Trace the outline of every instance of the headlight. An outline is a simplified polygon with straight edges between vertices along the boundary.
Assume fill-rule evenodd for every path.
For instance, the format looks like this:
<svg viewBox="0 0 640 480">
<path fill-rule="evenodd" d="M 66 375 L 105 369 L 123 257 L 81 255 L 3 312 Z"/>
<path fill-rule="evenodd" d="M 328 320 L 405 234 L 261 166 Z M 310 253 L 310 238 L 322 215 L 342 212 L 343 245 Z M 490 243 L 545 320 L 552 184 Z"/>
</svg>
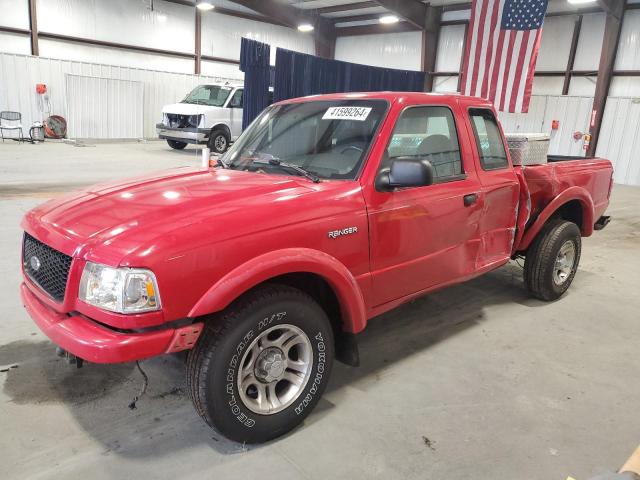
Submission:
<svg viewBox="0 0 640 480">
<path fill-rule="evenodd" d="M 160 299 L 155 275 L 150 270 L 129 268 L 114 268 L 90 262 L 87 262 L 82 273 L 79 290 L 79 297 L 82 301 L 105 310 L 121 313 L 136 313 L 160 310 Z"/>
<path fill-rule="evenodd" d="M 202 119 L 203 115 L 191 115 L 188 120 L 191 127 L 199 127 Z"/>
</svg>

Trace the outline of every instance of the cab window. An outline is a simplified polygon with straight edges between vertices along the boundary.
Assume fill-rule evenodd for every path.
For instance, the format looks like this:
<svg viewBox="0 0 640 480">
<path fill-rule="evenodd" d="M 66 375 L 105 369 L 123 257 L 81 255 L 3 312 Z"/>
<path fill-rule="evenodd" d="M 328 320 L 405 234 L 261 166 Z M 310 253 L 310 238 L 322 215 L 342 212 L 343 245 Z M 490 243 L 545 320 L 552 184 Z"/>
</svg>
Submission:
<svg viewBox="0 0 640 480">
<path fill-rule="evenodd" d="M 492 111 L 487 109 L 470 109 L 469 114 L 474 132 L 476 143 L 481 165 L 484 170 L 490 170 L 506 168 L 508 165 L 507 157 L 497 121 Z"/>
<path fill-rule="evenodd" d="M 402 157 L 414 157 L 418 160 L 428 159 L 434 169 L 434 182 L 451 180 L 463 174 L 460 150 L 453 114 L 449 108 L 437 106 L 408 107 L 401 115 L 397 122 L 387 150 L 383 166 L 393 158 Z"/>
<path fill-rule="evenodd" d="M 243 108 L 243 91 L 244 90 L 240 89 L 233 94 L 233 96 L 230 101 L 229 106 L 231 108 Z"/>
</svg>

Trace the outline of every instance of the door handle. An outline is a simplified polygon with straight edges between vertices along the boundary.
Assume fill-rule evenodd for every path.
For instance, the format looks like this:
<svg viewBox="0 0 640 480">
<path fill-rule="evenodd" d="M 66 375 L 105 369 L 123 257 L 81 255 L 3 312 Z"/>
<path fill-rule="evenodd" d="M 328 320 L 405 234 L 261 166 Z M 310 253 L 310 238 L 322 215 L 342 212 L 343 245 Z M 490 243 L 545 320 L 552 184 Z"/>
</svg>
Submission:
<svg viewBox="0 0 640 480">
<path fill-rule="evenodd" d="M 477 202 L 479 196 L 475 193 L 472 194 L 468 194 L 463 196 L 464 207 L 469 206 Z"/>
</svg>

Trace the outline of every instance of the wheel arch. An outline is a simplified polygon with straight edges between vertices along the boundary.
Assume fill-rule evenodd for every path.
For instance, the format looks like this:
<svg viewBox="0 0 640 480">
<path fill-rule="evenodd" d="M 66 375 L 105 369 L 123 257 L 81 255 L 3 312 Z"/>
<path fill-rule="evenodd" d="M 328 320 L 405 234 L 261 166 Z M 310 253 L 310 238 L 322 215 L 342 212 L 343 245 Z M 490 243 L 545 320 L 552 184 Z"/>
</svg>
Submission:
<svg viewBox="0 0 640 480">
<path fill-rule="evenodd" d="M 524 251 L 529 247 L 536 236 L 550 219 L 555 218 L 561 218 L 576 223 L 580 229 L 582 236 L 587 237 L 593 234 L 595 209 L 591 196 L 587 190 L 581 187 L 575 186 L 565 190 L 550 202 L 538 216 L 534 222 L 524 234 L 518 247 L 518 251 Z"/>
<path fill-rule="evenodd" d="M 307 292 L 323 306 L 331 320 L 347 334 L 360 332 L 366 325 L 366 310 L 362 293 L 353 275 L 341 262 L 326 253 L 310 249 L 284 249 L 265 254 L 254 258 L 232 270 L 216 282 L 198 301 L 189 313 L 189 317 L 197 317 L 222 311 L 238 298 L 261 284 L 278 282 L 290 285 Z M 330 311 L 332 304 L 338 311 Z M 325 293 L 323 288 L 329 288 Z"/>
<path fill-rule="evenodd" d="M 215 124 L 214 124 L 210 131 L 210 135 L 211 135 L 217 130 L 222 130 L 227 134 L 229 142 L 231 138 L 231 132 L 230 128 L 227 124 L 223 123 L 217 123 Z"/>
</svg>

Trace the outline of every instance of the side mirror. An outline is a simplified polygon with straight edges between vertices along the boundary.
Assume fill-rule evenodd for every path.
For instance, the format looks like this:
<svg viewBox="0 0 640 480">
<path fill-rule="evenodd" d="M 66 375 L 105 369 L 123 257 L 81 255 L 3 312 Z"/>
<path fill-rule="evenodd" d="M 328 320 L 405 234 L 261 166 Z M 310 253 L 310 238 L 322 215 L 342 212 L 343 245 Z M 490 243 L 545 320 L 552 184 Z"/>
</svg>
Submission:
<svg viewBox="0 0 640 480">
<path fill-rule="evenodd" d="M 392 160 L 389 168 L 384 168 L 379 172 L 375 182 L 376 189 L 380 191 L 389 191 L 398 188 L 427 186 L 433 184 L 434 174 L 434 168 L 428 160 L 414 157 L 397 157 Z"/>
</svg>

